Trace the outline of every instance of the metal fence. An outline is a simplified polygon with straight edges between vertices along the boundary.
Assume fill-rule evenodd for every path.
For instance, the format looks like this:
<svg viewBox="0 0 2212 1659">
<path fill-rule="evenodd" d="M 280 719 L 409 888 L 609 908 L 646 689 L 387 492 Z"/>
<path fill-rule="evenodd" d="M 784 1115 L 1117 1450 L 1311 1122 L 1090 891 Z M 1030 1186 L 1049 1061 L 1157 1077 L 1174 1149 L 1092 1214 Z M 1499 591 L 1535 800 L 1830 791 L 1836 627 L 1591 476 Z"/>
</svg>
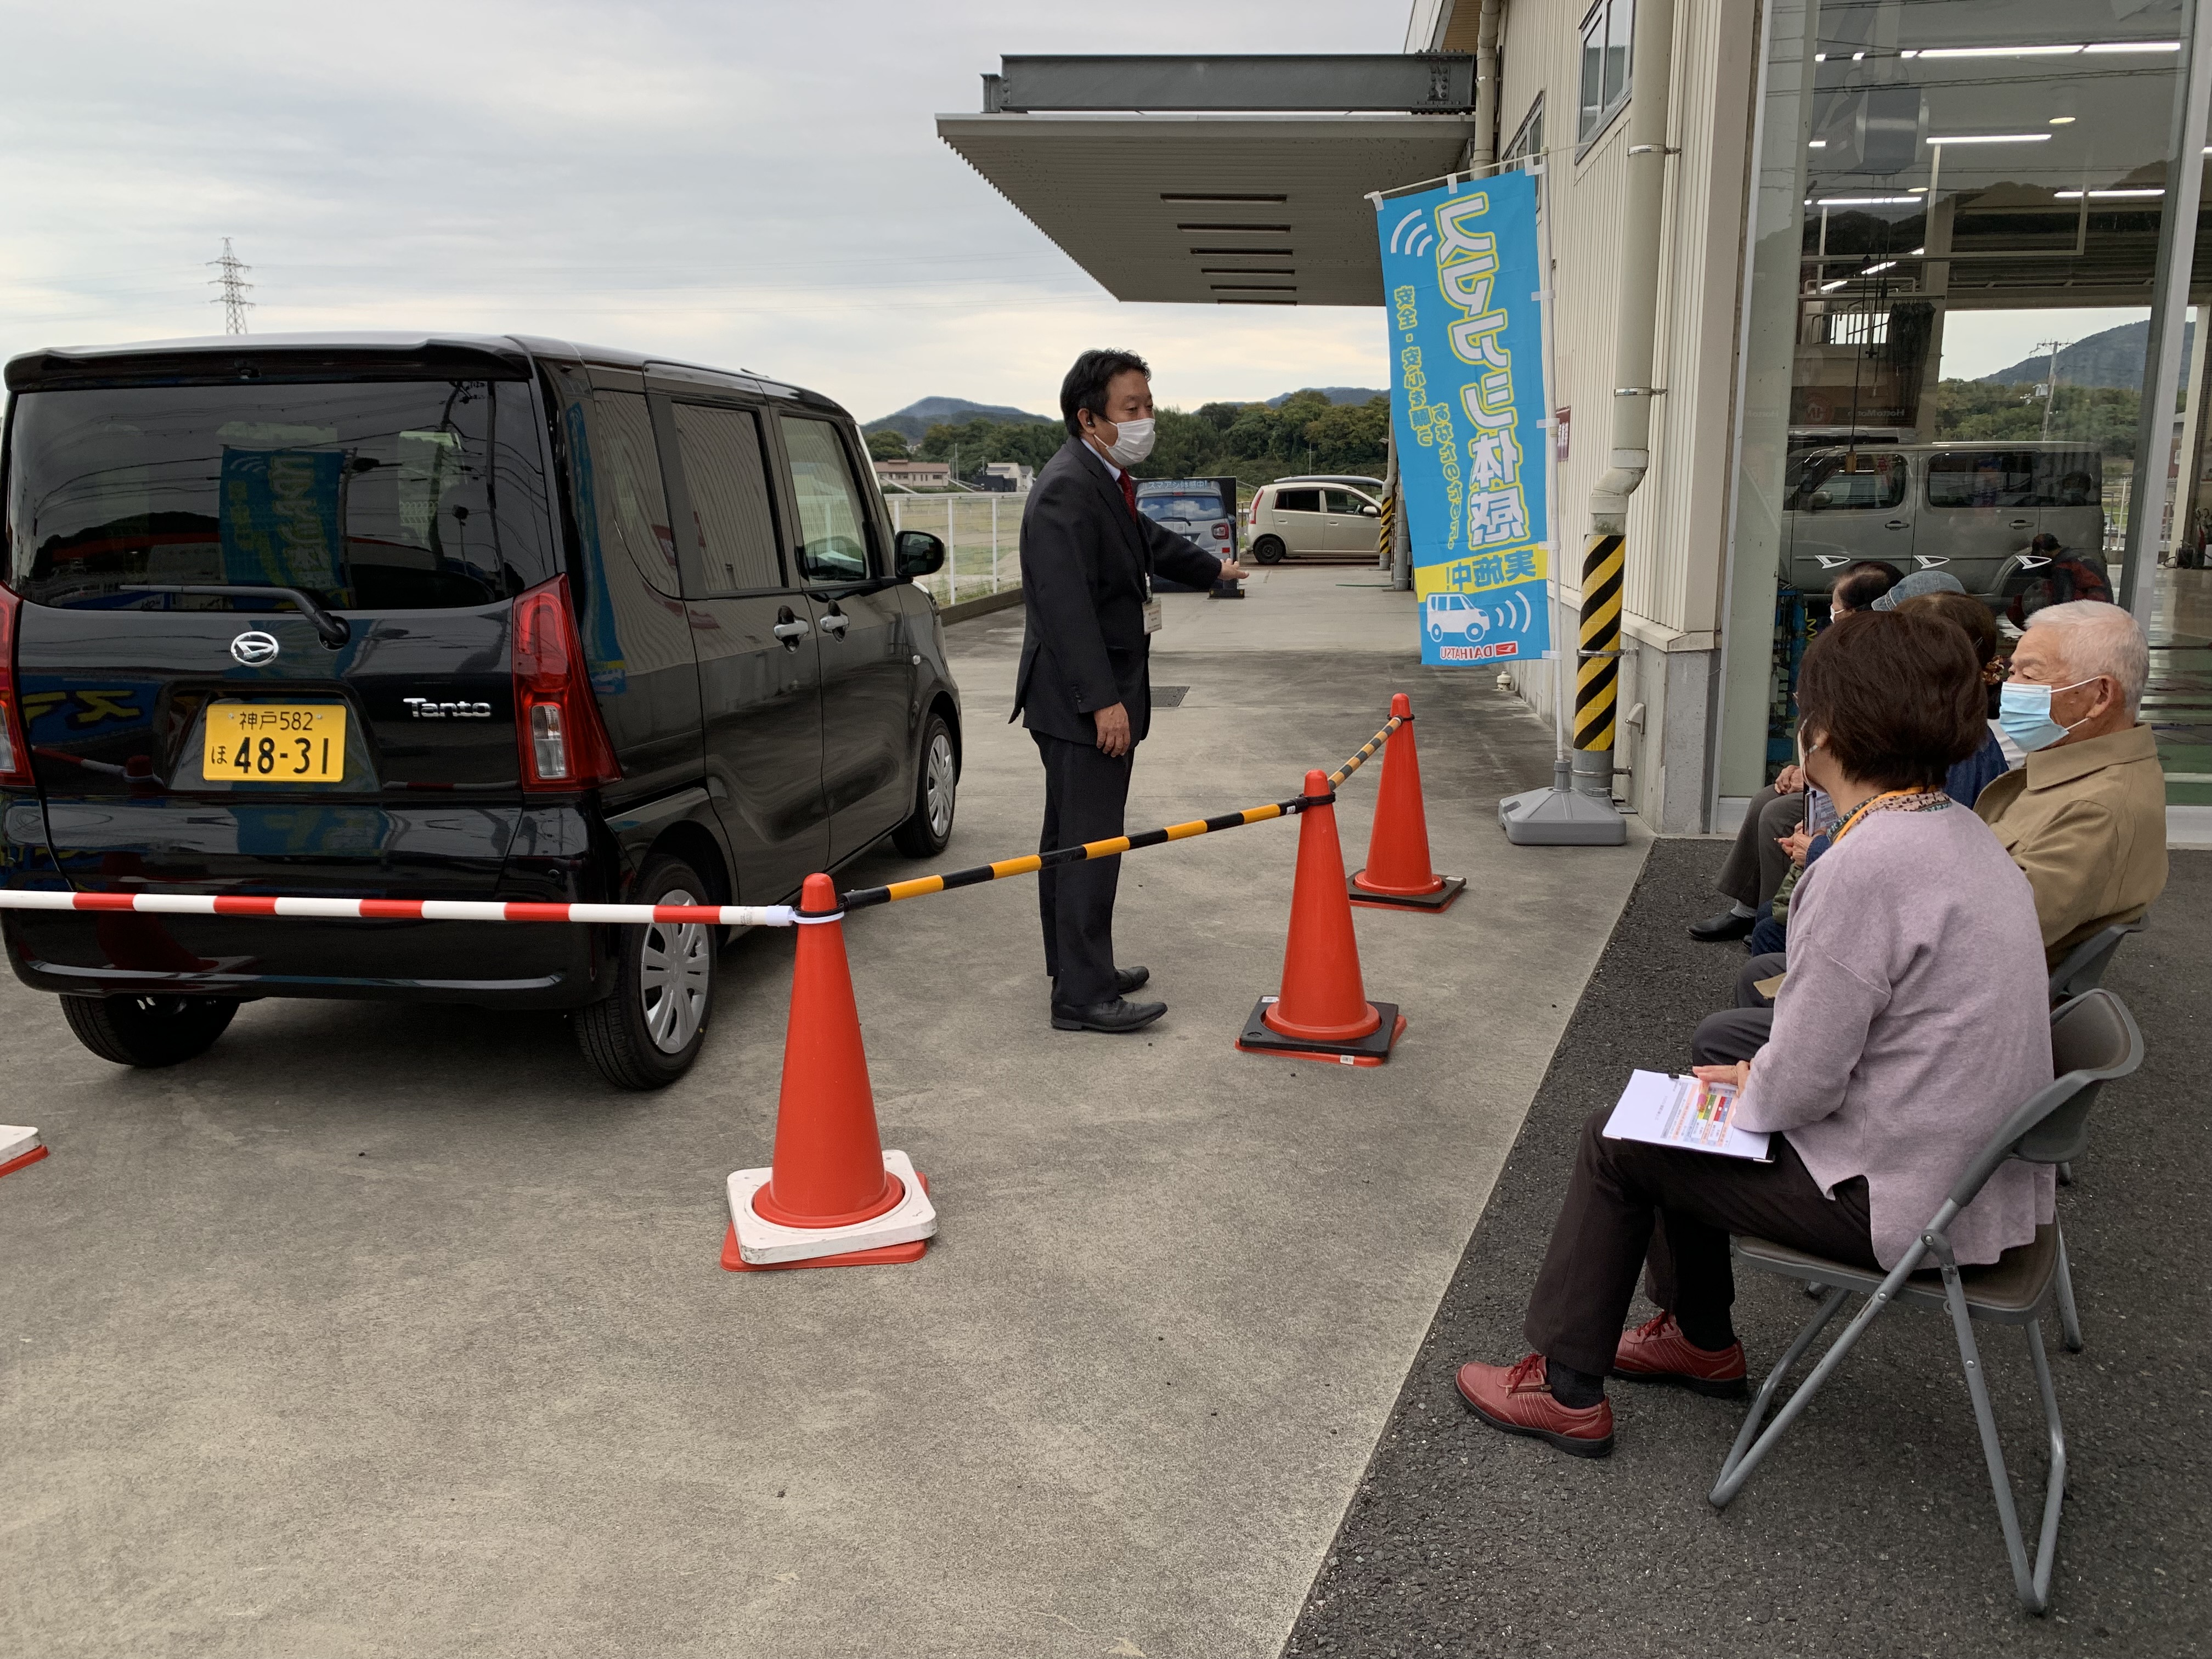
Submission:
<svg viewBox="0 0 2212 1659">
<path fill-rule="evenodd" d="M 1007 493 L 908 494 L 890 490 L 885 496 L 895 529 L 924 531 L 941 538 L 948 551 L 944 568 L 921 583 L 941 602 L 947 605 L 980 598 L 1019 585 L 1018 541 L 1020 521 L 1027 495 Z"/>
</svg>

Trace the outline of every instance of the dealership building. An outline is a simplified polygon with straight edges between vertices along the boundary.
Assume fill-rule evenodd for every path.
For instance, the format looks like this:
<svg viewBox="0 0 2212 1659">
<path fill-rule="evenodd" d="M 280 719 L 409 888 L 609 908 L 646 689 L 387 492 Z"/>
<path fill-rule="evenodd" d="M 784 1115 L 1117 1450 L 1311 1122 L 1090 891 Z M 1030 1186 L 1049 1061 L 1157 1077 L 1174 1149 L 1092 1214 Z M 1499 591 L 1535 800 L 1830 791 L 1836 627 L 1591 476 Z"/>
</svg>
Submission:
<svg viewBox="0 0 2212 1659">
<path fill-rule="evenodd" d="M 2165 672 L 2212 632 L 2212 572 L 2162 566 L 2212 514 L 2200 406 L 2209 330 L 2184 326 L 2211 276 L 2201 205 L 2212 54 L 2210 0 L 1417 0 L 1399 55 L 1009 58 L 985 77 L 981 111 L 939 116 L 939 136 L 1108 290 L 1126 301 L 1370 307 L 1384 328 L 1374 196 L 1454 175 L 1536 172 L 1551 268 L 1552 533 L 1567 647 L 1576 647 L 1586 539 L 1626 512 L 1611 753 L 1578 755 L 1652 830 L 1676 835 L 1729 827 L 1790 748 L 1791 676 L 1837 569 L 1856 557 L 1950 572 L 2000 606 L 2046 594 L 2027 544 L 2046 531 L 2104 571 L 2160 644 L 2151 702 L 2179 823 L 2212 813 L 2212 708 L 2198 709 L 2212 676 Z M 1960 352 L 1981 313 L 2082 312 L 2149 325 L 2130 401 L 2067 385 L 2064 342 L 2050 341 L 2051 371 L 2014 398 L 2035 413 L 1966 413 Z M 1551 677 L 1529 666 L 1516 690 L 1549 716 Z"/>
</svg>

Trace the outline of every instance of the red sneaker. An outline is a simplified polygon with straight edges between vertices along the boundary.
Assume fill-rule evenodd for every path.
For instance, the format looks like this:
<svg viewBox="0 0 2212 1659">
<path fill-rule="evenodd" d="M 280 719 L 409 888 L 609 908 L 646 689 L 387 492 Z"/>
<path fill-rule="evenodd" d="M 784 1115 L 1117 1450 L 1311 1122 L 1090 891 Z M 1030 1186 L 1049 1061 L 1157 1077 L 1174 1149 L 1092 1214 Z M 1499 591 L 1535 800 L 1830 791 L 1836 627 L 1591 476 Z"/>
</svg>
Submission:
<svg viewBox="0 0 2212 1659">
<path fill-rule="evenodd" d="M 1467 1406 L 1486 1424 L 1503 1431 L 1538 1438 L 1568 1454 L 1593 1459 L 1608 1455 L 1613 1446 L 1613 1425 L 1609 1402 L 1602 1400 L 1595 1407 L 1576 1409 L 1561 1405 L 1548 1389 L 1545 1357 L 1533 1352 L 1510 1368 L 1470 1362 L 1459 1369 L 1455 1386 Z"/>
<path fill-rule="evenodd" d="M 1747 1362 L 1741 1341 L 1733 1342 L 1726 1350 L 1708 1351 L 1690 1344 L 1672 1313 L 1663 1312 L 1620 1339 L 1612 1374 L 1630 1380 L 1671 1382 L 1711 1397 L 1742 1398 L 1747 1392 Z"/>
</svg>

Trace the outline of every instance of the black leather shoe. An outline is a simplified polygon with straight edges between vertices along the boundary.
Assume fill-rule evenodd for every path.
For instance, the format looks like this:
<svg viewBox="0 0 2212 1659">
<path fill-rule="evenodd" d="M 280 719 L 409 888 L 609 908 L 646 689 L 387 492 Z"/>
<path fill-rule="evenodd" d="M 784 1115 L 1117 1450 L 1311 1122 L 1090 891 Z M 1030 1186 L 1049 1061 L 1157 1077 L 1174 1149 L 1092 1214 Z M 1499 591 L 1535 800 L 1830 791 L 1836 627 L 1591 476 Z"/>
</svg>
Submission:
<svg viewBox="0 0 2212 1659">
<path fill-rule="evenodd" d="M 1142 966 L 1129 968 L 1116 968 L 1115 987 L 1117 996 L 1126 997 L 1148 982 L 1150 975 L 1148 968 Z"/>
<path fill-rule="evenodd" d="M 1739 916 L 1732 909 L 1718 913 L 1690 925 L 1688 931 L 1692 939 L 1703 942 L 1722 942 L 1747 938 L 1756 925 L 1756 916 Z"/>
<path fill-rule="evenodd" d="M 1089 1030 L 1111 1034 L 1134 1032 L 1152 1024 L 1168 1011 L 1165 1003 L 1131 1003 L 1118 996 L 1112 1000 L 1078 1007 L 1054 1002 L 1051 1009 L 1051 1022 L 1054 1029 L 1064 1030 Z"/>
</svg>

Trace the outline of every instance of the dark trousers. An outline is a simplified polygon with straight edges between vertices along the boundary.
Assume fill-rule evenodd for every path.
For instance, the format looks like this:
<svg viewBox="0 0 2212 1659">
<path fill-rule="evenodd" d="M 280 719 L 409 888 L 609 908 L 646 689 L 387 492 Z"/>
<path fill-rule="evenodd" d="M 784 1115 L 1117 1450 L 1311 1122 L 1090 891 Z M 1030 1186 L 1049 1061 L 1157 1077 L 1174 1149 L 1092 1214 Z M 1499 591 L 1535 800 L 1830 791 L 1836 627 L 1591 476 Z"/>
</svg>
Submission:
<svg viewBox="0 0 2212 1659">
<path fill-rule="evenodd" d="M 1757 990 L 1757 983 L 1787 970 L 1785 952 L 1751 957 L 1739 974 L 1735 987 L 1735 1007 L 1707 1016 L 1696 1029 L 1690 1044 L 1693 1065 L 1726 1065 L 1752 1059 L 1770 1038 L 1774 1018 L 1773 1001 Z"/>
<path fill-rule="evenodd" d="M 1777 843 L 1778 838 L 1790 835 L 1804 817 L 1805 799 L 1802 792 L 1778 795 L 1770 785 L 1753 796 L 1716 886 L 1721 894 L 1753 908 L 1771 901 L 1791 865 L 1789 857 Z"/>
<path fill-rule="evenodd" d="M 1045 869 L 1037 878 L 1046 971 L 1054 981 L 1054 1001 L 1083 1007 L 1115 996 L 1112 924 L 1120 863 L 1119 856 Z M 1033 732 L 1045 770 L 1046 796 L 1040 852 L 1119 836 L 1124 833 L 1124 811 L 1135 748 L 1119 759 L 1108 757 L 1092 744 L 1072 742 Z"/>
<path fill-rule="evenodd" d="M 1586 1119 L 1571 1183 L 1530 1298 L 1523 1328 L 1530 1347 L 1558 1364 L 1598 1376 L 1609 1373 L 1641 1269 L 1652 1302 L 1675 1315 L 1688 1331 L 1716 1334 L 1728 1330 L 1735 1290 L 1728 1243 L 1730 1233 L 1755 1235 L 1863 1267 L 1875 1268 L 1867 1188 L 1863 1177 L 1838 1184 L 1833 1200 L 1824 1196 L 1783 1135 L 1772 1137 L 1772 1164 L 1602 1136 L 1609 1109 Z"/>
</svg>

